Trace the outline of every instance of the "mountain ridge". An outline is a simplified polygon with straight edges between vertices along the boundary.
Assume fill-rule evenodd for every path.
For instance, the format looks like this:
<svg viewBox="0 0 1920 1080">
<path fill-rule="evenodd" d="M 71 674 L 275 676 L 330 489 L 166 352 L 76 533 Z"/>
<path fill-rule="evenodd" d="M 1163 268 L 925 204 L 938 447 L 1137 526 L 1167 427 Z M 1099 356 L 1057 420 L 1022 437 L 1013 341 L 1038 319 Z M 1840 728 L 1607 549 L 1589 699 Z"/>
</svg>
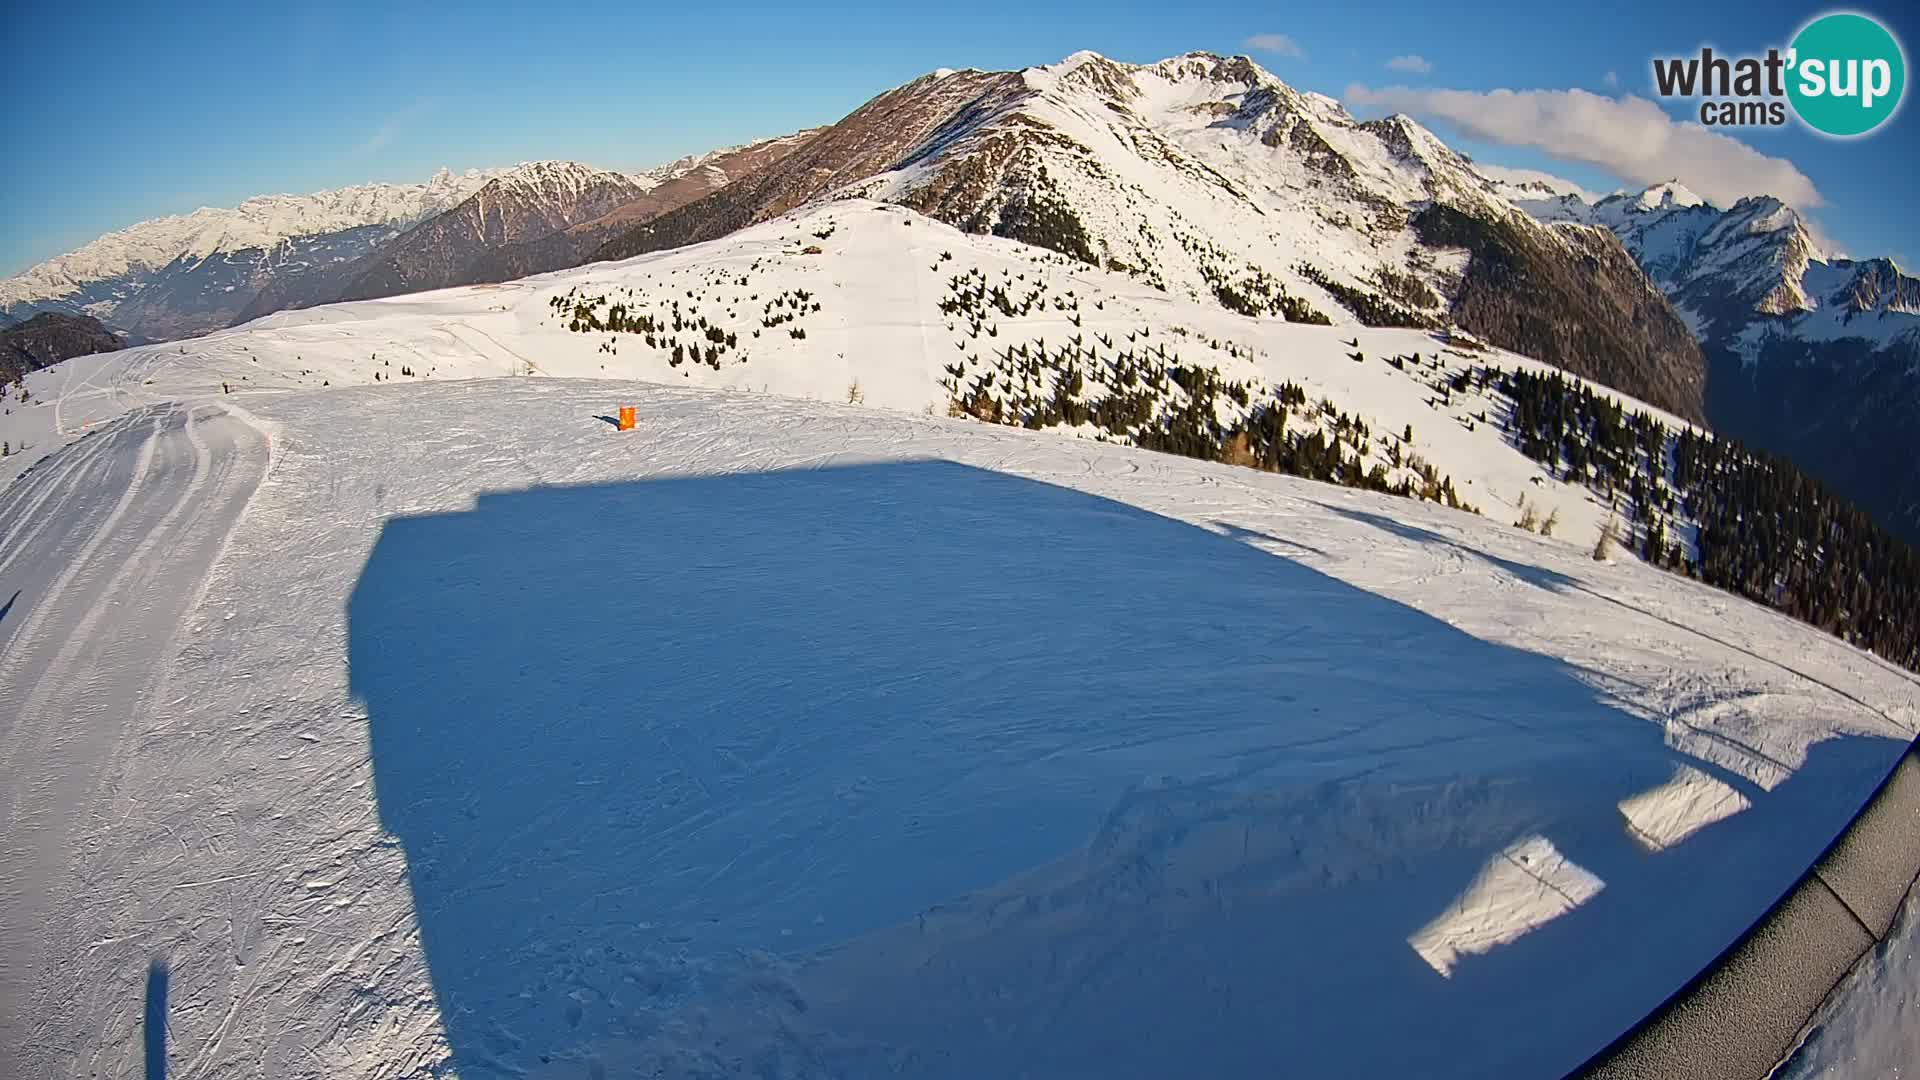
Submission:
<svg viewBox="0 0 1920 1080">
<path fill-rule="evenodd" d="M 1192 52 L 1150 64 L 1124 64 L 1084 51 L 1054 65 L 1002 72 L 933 72 L 874 97 L 763 174 L 638 226 L 602 247 L 594 258 L 612 259 L 709 240 L 812 201 L 861 196 L 899 203 L 969 231 L 994 233 L 1053 249 L 1082 262 L 1125 270 L 1173 295 L 1203 298 L 1246 313 L 1342 324 L 1435 327 L 1454 321 L 1501 344 L 1523 348 L 1697 420 L 1705 365 L 1680 319 L 1612 235 L 1599 228 L 1579 237 L 1537 224 L 1433 134 L 1403 115 L 1359 122 L 1329 96 L 1296 90 L 1245 57 Z M 1545 282 L 1530 295 L 1548 311 L 1533 315 L 1504 309 L 1487 285 L 1517 278 Z M 1414 219 L 1438 203 L 1482 224 L 1473 235 L 1441 228 L 1429 236 Z"/>
<path fill-rule="evenodd" d="M 140 270 L 158 270 L 181 258 L 204 259 L 223 252 L 269 247 L 294 238 L 417 219 L 457 203 L 502 170 L 473 169 L 457 174 L 443 168 L 420 184 L 367 183 L 300 195 L 280 194 L 254 196 L 231 208 L 203 207 L 192 212 L 149 219 L 107 233 L 72 252 L 50 258 L 0 282 L 0 308 L 11 308 L 38 300 L 52 300 L 100 280 Z"/>
<path fill-rule="evenodd" d="M 1716 430 L 1795 461 L 1874 513 L 1911 542 L 1920 542 L 1920 481 L 1908 464 L 1920 457 L 1920 438 L 1910 421 L 1920 407 L 1920 282 L 1887 258 L 1853 259 L 1825 254 L 1803 215 L 1772 196 L 1750 196 L 1721 209 L 1670 183 L 1589 202 L 1563 195 L 1526 202 L 1524 209 L 1557 227 L 1602 227 L 1614 233 L 1687 320 L 1707 359 L 1706 416 Z"/>
<path fill-rule="evenodd" d="M 538 163 L 533 169 L 524 166 L 478 190 L 464 202 L 424 222 L 349 268 L 351 279 L 332 300 L 356 300 L 457 285 L 495 282 L 578 264 L 606 236 L 632 222 L 644 220 L 725 186 L 804 144 L 809 130 L 682 157 L 639 175 L 613 173 L 569 162 Z"/>
<path fill-rule="evenodd" d="M 490 247 L 534 239 L 599 216 L 636 199 L 657 186 L 658 180 L 598 169 L 575 162 L 543 161 L 526 163 L 488 181 L 460 203 L 416 225 L 346 268 L 347 282 L 333 300 L 357 300 L 471 283 L 466 269 L 479 252 Z"/>
<path fill-rule="evenodd" d="M 717 162 L 747 162 L 766 155 L 766 147 L 798 136 L 784 136 L 687 156 L 641 172 L 619 172 L 556 159 L 455 174 L 444 168 L 420 184 L 371 183 L 300 195 L 258 195 L 230 208 L 206 208 L 136 223 L 0 281 L 0 315 L 23 319 L 44 310 L 98 317 L 138 342 L 191 337 L 282 309 L 335 301 L 345 294 L 376 295 L 512 276 L 513 261 L 479 265 L 487 249 L 533 240 L 631 205 L 649 193 L 710 189 L 729 178 Z M 471 251 L 457 252 L 431 231 L 412 240 L 428 250 L 410 253 L 392 247 L 435 219 L 458 210 L 484 191 L 497 205 L 475 204 L 465 227 L 478 241 Z M 391 251 L 394 259 L 383 269 L 377 252 Z M 562 248 L 561 265 L 571 265 L 572 248 Z M 502 211 L 516 219 L 503 227 Z M 703 175 L 706 187 L 687 177 Z M 458 231 L 451 220 L 440 228 Z"/>
<path fill-rule="evenodd" d="M 24 321 L 0 324 L 0 388 L 23 381 L 28 373 L 48 367 L 73 357 L 115 351 L 125 347 L 126 342 L 112 333 L 95 318 L 43 311 Z"/>
</svg>

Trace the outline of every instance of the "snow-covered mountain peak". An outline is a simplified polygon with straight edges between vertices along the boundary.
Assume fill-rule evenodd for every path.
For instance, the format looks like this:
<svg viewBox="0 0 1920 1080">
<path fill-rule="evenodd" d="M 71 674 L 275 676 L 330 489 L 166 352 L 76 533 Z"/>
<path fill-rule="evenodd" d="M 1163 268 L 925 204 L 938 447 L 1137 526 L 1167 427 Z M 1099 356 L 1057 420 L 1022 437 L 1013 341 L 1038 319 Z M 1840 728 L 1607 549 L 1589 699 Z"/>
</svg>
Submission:
<svg viewBox="0 0 1920 1080">
<path fill-rule="evenodd" d="M 1852 315 L 1868 314 L 1920 316 L 1920 280 L 1905 274 L 1891 258 L 1856 260 L 1834 259 L 1825 268 L 1846 275 L 1845 284 L 1822 297 L 1827 304 L 1838 307 Z M 1920 330 L 1920 323 L 1902 321 L 1908 334 Z"/>
<path fill-rule="evenodd" d="M 1331 98 L 1294 89 L 1247 57 L 1195 52 L 1137 65 L 1082 51 L 1052 65 L 935 80 L 926 76 L 881 95 L 832 128 L 775 176 L 704 207 L 637 228 L 600 254 L 613 259 L 714 238 L 715 223 L 756 220 L 813 201 L 864 197 L 903 204 L 961 228 L 1020 239 L 1090 264 L 1118 268 L 1169 294 L 1213 302 L 1245 314 L 1345 325 L 1440 326 L 1449 320 L 1473 247 L 1507 243 L 1541 263 L 1605 264 L 1610 281 L 1597 287 L 1590 272 L 1553 273 L 1572 322 L 1595 288 L 1621 290 L 1627 304 L 1665 306 L 1609 236 L 1535 227 L 1459 154 L 1406 115 L 1362 122 Z M 1650 353 L 1675 372 L 1692 371 L 1685 328 L 1671 311 L 1652 311 L 1639 323 L 1662 342 Z M 1690 375 L 1662 376 L 1653 396 L 1685 413 Z M 1585 346 L 1554 344 L 1562 356 Z"/>
<path fill-rule="evenodd" d="M 1647 188 L 1636 197 L 1635 204 L 1643 210 L 1656 210 L 1677 207 L 1689 207 L 1702 205 L 1705 200 L 1674 179 Z"/>
<path fill-rule="evenodd" d="M 1726 347 L 1744 363 L 1751 364 L 1769 347 L 1793 338 L 1809 346 L 1852 339 L 1876 350 L 1898 342 L 1920 343 L 1920 283 L 1886 259 L 1852 260 L 1824 251 L 1803 214 L 1773 195 L 1746 196 L 1722 210 L 1674 180 L 1634 192 L 1618 192 L 1591 203 L 1572 194 L 1550 195 L 1507 185 L 1505 194 L 1538 220 L 1550 223 L 1596 225 L 1612 231 L 1648 274 L 1688 316 L 1693 332 L 1704 343 Z"/>
<path fill-rule="evenodd" d="M 1738 201 L 1729 213 L 1729 218 L 1740 222 L 1740 227 L 1747 233 L 1801 232 L 1811 238 L 1801 214 L 1773 196 L 1749 196 Z"/>
<path fill-rule="evenodd" d="M 1203 81 L 1219 84 L 1239 84 L 1247 87 L 1284 85 L 1277 78 L 1244 55 L 1226 56 L 1204 51 L 1194 51 L 1160 61 L 1150 66 L 1152 73 L 1171 81 Z"/>
<path fill-rule="evenodd" d="M 479 192 L 485 197 L 516 196 L 533 199 L 576 199 L 599 185 L 617 184 L 643 192 L 658 185 L 661 179 L 649 174 L 630 174 L 604 170 L 575 161 L 545 160 L 520 163 L 492 180 Z"/>
<path fill-rule="evenodd" d="M 1028 68 L 1020 73 L 1025 85 L 1034 91 L 1042 93 L 1075 89 L 1091 92 L 1109 101 L 1125 104 L 1138 97 L 1139 91 L 1134 79 L 1137 66 L 1116 62 L 1092 51 L 1080 51 L 1055 64 Z"/>
<path fill-rule="evenodd" d="M 1116 61 L 1091 51 L 1080 51 L 1055 64 L 1029 68 L 1019 73 L 1026 87 L 1041 94 L 1086 91 L 1121 106 L 1144 100 L 1155 112 L 1180 107 L 1202 115 L 1218 102 L 1223 116 L 1258 91 L 1266 91 L 1297 105 L 1313 104 L 1346 115 L 1332 98 L 1295 91 L 1245 56 L 1225 57 L 1211 52 L 1194 51 L 1144 65 Z"/>
<path fill-rule="evenodd" d="M 1070 55 L 1057 64 L 1045 66 L 1041 70 L 1052 70 L 1062 74 L 1072 71 L 1091 63 L 1113 63 L 1099 53 L 1092 50 L 1079 50 Z"/>
</svg>

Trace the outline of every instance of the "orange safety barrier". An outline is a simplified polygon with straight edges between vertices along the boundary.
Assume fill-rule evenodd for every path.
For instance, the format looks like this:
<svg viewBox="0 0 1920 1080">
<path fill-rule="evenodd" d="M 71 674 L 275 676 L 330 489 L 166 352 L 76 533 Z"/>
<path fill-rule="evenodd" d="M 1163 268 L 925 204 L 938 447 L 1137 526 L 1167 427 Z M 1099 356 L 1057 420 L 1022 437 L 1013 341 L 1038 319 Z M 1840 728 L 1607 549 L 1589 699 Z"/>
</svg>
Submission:
<svg viewBox="0 0 1920 1080">
<path fill-rule="evenodd" d="M 620 406 L 618 412 L 618 431 L 630 431 L 635 429 L 637 421 L 637 408 L 633 406 Z"/>
</svg>

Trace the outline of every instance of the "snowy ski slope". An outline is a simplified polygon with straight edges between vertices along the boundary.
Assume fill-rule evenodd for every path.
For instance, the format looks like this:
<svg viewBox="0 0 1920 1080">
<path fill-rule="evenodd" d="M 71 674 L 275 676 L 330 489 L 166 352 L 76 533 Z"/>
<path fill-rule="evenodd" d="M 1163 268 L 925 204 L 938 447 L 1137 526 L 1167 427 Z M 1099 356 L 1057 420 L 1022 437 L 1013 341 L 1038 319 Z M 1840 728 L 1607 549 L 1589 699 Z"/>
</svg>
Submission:
<svg viewBox="0 0 1920 1080">
<path fill-rule="evenodd" d="M 11 781 L 0 805 L 0 1034 L 30 1077 L 138 1075 L 143 998 L 165 987 L 173 1076 L 377 1077 L 1183 1075 L 1560 1076 L 1698 971 L 1806 868 L 1920 729 L 1920 681 L 1811 628 L 1631 559 L 1588 558 L 1597 509 L 1465 417 L 1480 408 L 1376 357 L 1446 349 L 1420 332 L 1274 325 L 1220 313 L 873 204 L 842 202 L 699 248 L 512 283 L 284 314 L 193 342 L 78 359 L 35 374 L 0 426 L 14 446 L 0 505 L 0 768 Z M 946 417 L 942 367 L 982 345 L 938 309 L 952 275 L 1045 274 L 1050 296 L 1076 290 L 1082 327 L 1056 307 L 996 321 L 1009 338 L 1150 330 L 1191 357 L 1330 396 L 1447 470 L 1486 516 L 1102 442 Z M 621 335 L 569 331 L 553 299 L 618 289 L 662 310 L 673 297 L 745 343 L 714 370 Z M 1564 533 L 1544 539 L 1508 524 L 1520 492 L 1563 510 Z M 764 302 L 807 291 L 794 322 L 761 326 Z M 641 428 L 622 434 L 606 418 L 636 404 Z"/>
<path fill-rule="evenodd" d="M 1462 497 L 1494 520 L 1514 521 L 1522 495 L 1544 515 L 1558 511 L 1563 541 L 1589 547 L 1607 512 L 1584 488 L 1563 483 L 1506 444 L 1495 423 L 1502 402 L 1478 390 L 1441 397 L 1435 387 L 1465 366 L 1546 367 L 1500 350 L 1466 353 L 1421 330 L 1303 325 L 1243 317 L 1013 242 L 971 235 L 885 203 L 848 199 L 823 204 L 709 244 L 504 283 L 280 313 L 207 337 L 78 359 L 28 378 L 33 406 L 8 401 L 0 435 L 30 452 L 0 460 L 1 482 L 56 444 L 119 416 L 132 403 L 219 392 L 224 384 L 239 392 L 510 375 L 614 377 L 846 402 L 855 386 L 864 404 L 918 413 L 948 411 L 947 364 L 961 364 L 970 380 L 987 371 L 1001 349 L 1080 339 L 1107 351 L 1164 349 L 1185 362 L 1216 366 L 1227 377 L 1271 384 L 1290 381 L 1364 420 L 1379 434 L 1370 463 L 1384 462 L 1389 444 L 1411 424 L 1415 437 L 1406 447 L 1454 478 Z M 672 366 L 668 347 L 649 348 L 637 333 L 570 332 L 567 305 L 584 298 L 663 314 L 673 305 L 735 335 L 718 368 L 691 362 Z M 976 325 L 939 307 L 957 276 L 975 275 L 1018 296 L 1043 289 L 1043 306 L 1013 318 L 992 312 Z M 766 304 L 805 292 L 809 310 L 775 326 L 764 326 Z M 1388 363 L 1394 356 L 1418 356 L 1427 367 L 1409 372 Z M 708 343 L 691 325 L 680 340 Z M 1648 408 L 1675 429 L 1683 422 Z M 1072 292 L 1077 310 L 1057 308 Z"/>
</svg>

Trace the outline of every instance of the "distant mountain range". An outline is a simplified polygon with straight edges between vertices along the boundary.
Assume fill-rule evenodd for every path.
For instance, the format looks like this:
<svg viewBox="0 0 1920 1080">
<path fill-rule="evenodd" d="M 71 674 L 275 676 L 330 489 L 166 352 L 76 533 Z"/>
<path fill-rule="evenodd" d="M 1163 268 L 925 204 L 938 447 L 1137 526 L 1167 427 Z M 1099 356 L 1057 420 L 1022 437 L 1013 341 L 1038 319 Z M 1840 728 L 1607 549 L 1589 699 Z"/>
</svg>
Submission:
<svg viewBox="0 0 1920 1080">
<path fill-rule="evenodd" d="M 227 210 L 211 209 L 136 224 L 0 282 L 0 315 L 19 320 L 43 311 L 95 316 L 139 343 L 194 336 L 279 310 L 511 278 L 577 264 L 610 236 L 633 223 L 708 193 L 729 180 L 777 158 L 805 137 L 804 133 L 685 158 L 639 174 L 618 173 L 573 162 L 540 161 L 510 168 L 454 174 L 444 170 L 422 185 L 373 184 L 302 196 L 263 196 Z"/>
<path fill-rule="evenodd" d="M 423 185 L 370 184 L 302 196 L 280 195 L 255 197 L 232 209 L 208 209 L 148 221 L 105 235 L 74 252 L 49 260 L 0 283 L 0 313 L 20 320 L 42 310 L 91 315 L 140 342 L 190 336 L 228 325 L 266 284 L 318 276 L 361 257 L 415 223 L 457 205 L 498 173 L 441 171 Z"/>
<path fill-rule="evenodd" d="M 1673 302 L 1702 345 L 1708 365 L 1706 416 L 1715 430 L 1788 457 L 1873 513 L 1910 540 L 1920 539 L 1920 431 L 1912 421 L 1920 412 L 1920 282 L 1887 259 L 1852 259 L 1823 255 L 1801 215 L 1775 198 L 1747 197 L 1728 209 L 1715 208 L 1676 182 L 1592 202 L 1547 191 L 1512 192 L 1519 204 L 1543 221 L 1603 226 L 1616 234 Z"/>
<path fill-rule="evenodd" d="M 372 185 L 303 197 L 278 196 L 134 226 L 0 283 L 0 314 L 89 313 L 143 341 L 193 335 L 282 309 L 494 281 L 713 239 L 821 199 L 861 196 L 896 203 L 965 229 L 1014 238 L 1245 314 L 1299 321 L 1455 329 L 1552 363 L 1795 460 L 1911 537 L 1920 537 L 1920 480 L 1907 465 L 1920 451 L 1906 418 L 1920 401 L 1920 284 L 1887 261 L 1825 258 L 1797 212 L 1769 198 L 1716 209 L 1674 183 L 1590 202 L 1555 185 L 1490 176 L 1406 116 L 1360 122 L 1329 97 L 1294 90 L 1246 58 L 1194 53 L 1140 66 L 1081 52 L 1058 64 L 1015 71 L 942 70 L 883 93 L 835 124 L 630 174 L 553 161 L 434 178 L 424 185 Z"/>
</svg>

